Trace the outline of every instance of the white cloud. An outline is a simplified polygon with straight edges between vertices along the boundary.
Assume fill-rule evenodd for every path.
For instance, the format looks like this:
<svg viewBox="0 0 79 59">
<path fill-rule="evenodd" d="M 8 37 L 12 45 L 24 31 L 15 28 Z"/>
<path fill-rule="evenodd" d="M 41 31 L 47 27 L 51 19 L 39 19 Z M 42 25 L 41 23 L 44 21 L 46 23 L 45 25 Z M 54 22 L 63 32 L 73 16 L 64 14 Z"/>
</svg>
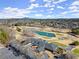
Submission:
<svg viewBox="0 0 79 59">
<path fill-rule="evenodd" d="M 36 7 L 39 7 L 39 4 L 32 4 L 26 9 L 32 9 Z"/>
<path fill-rule="evenodd" d="M 62 15 L 71 14 L 72 15 L 73 14 L 74 15 L 79 13 L 79 6 L 76 6 L 79 4 L 75 4 L 79 1 L 76 1 L 74 2 L 69 6 L 67 11 L 61 13 Z"/>
<path fill-rule="evenodd" d="M 76 6 L 70 6 L 69 9 L 72 10 L 78 9 L 78 7 Z"/>
<path fill-rule="evenodd" d="M 71 4 L 74 5 L 79 5 L 79 0 L 75 1 Z"/>
<path fill-rule="evenodd" d="M 79 13 L 75 13 L 71 15 L 74 15 L 72 16 L 79 16 Z M 79 17 L 78 17 L 78 18 L 79 18 Z"/>
<path fill-rule="evenodd" d="M 79 10 L 74 10 L 70 12 L 74 12 L 75 14 L 75 12 L 79 13 Z"/>
<path fill-rule="evenodd" d="M 55 7 L 55 5 L 51 4 L 53 5 L 49 5 L 49 7 Z"/>
<path fill-rule="evenodd" d="M 33 9 L 35 7 L 32 6 L 30 6 L 26 9 Z"/>
<path fill-rule="evenodd" d="M 45 7 L 55 7 L 55 5 L 53 3 L 51 6 L 51 3 L 46 3 L 42 6 Z"/>
<path fill-rule="evenodd" d="M 50 10 L 54 10 L 54 8 L 50 8 Z"/>
<path fill-rule="evenodd" d="M 68 0 L 53 0 L 53 4 L 54 2 L 55 4 L 67 1 Z"/>
<path fill-rule="evenodd" d="M 72 5 L 68 8 L 69 10 L 69 12 L 79 12 L 79 6 L 73 5 Z"/>
<path fill-rule="evenodd" d="M 35 2 L 37 0 L 30 0 L 30 2 Z"/>
<path fill-rule="evenodd" d="M 61 6 L 57 6 L 57 8 L 62 9 L 63 9 L 65 8 Z"/>
<path fill-rule="evenodd" d="M 45 2 L 51 2 L 53 0 L 42 0 Z"/>
<path fill-rule="evenodd" d="M 79 8 L 78 4 L 79 6 L 79 1 L 77 0 L 75 1 L 68 7 L 68 11 L 63 12 L 62 14 L 72 14 L 79 13 Z"/>
<path fill-rule="evenodd" d="M 79 10 L 71 10 L 69 11 L 65 11 L 61 13 L 62 15 L 71 14 L 79 13 Z"/>
<path fill-rule="evenodd" d="M 45 7 L 52 8 L 56 6 L 57 3 L 59 3 L 67 1 L 68 0 L 42 0 L 46 3 L 42 6 Z M 64 9 L 62 6 L 58 6 L 57 8 Z"/>
<path fill-rule="evenodd" d="M 33 11 L 26 9 L 21 9 L 17 8 L 7 7 L 7 8 L 2 9 L 4 10 L 0 10 L 1 11 L 0 14 L 0 18 L 15 18 L 26 17 L 27 15 L 28 14 L 32 12 L 33 12 Z"/>
<path fill-rule="evenodd" d="M 38 17 L 45 16 L 43 14 L 36 14 L 34 15 Z"/>
<path fill-rule="evenodd" d="M 42 14 L 36 14 L 34 15 L 38 18 L 47 18 L 45 19 L 49 18 L 53 18 L 55 16 L 53 15 L 49 15 L 51 14 L 46 15 Z"/>
<path fill-rule="evenodd" d="M 42 0 L 45 2 L 51 2 L 49 3 L 53 2 L 55 4 L 67 1 L 68 0 Z"/>
<path fill-rule="evenodd" d="M 47 18 L 52 18 L 52 15 L 47 15 Z"/>
<path fill-rule="evenodd" d="M 65 15 L 69 12 L 66 11 L 61 13 L 63 15 Z"/>
<path fill-rule="evenodd" d="M 39 7 L 39 4 L 31 4 L 31 6 L 38 7 Z"/>
<path fill-rule="evenodd" d="M 51 6 L 51 4 L 52 0 L 42 0 L 46 3 L 42 6 L 45 7 L 54 7 L 53 3 Z"/>
<path fill-rule="evenodd" d="M 49 4 L 47 3 L 43 6 L 45 7 L 49 7 Z"/>
</svg>

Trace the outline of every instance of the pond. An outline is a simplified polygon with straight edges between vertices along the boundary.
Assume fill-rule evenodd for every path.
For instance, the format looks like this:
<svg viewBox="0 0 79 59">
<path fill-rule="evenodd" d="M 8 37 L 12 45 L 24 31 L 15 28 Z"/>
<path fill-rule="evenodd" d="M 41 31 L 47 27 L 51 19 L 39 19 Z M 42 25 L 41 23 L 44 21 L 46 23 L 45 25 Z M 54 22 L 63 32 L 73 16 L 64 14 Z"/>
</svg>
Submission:
<svg viewBox="0 0 79 59">
<path fill-rule="evenodd" d="M 55 37 L 57 36 L 53 33 L 45 32 L 40 31 L 36 31 L 36 35 L 37 34 L 41 36 L 50 37 Z"/>
</svg>

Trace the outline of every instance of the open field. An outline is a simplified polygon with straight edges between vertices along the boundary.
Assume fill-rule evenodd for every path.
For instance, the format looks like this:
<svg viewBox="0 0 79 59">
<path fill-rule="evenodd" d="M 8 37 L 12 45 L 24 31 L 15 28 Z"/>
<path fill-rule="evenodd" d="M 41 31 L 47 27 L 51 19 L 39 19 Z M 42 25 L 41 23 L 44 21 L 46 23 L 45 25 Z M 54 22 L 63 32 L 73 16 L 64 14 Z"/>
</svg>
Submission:
<svg viewBox="0 0 79 59">
<path fill-rule="evenodd" d="M 45 26 L 43 28 L 41 24 L 40 26 L 36 26 L 34 25 L 36 24 L 37 25 L 38 21 L 36 23 L 31 25 L 29 23 L 28 27 L 27 25 L 17 26 L 11 24 L 10 26 L 10 24 L 6 26 L 8 30 L 7 31 L 8 35 L 9 33 L 9 39 L 10 39 L 9 41 L 7 40 L 9 42 L 8 45 L 10 44 L 12 46 L 9 46 L 13 49 L 12 47 L 16 48 L 13 50 L 17 49 L 16 50 L 15 52 L 17 53 L 16 51 L 19 50 L 20 52 L 21 53 L 25 55 L 26 55 L 28 50 L 29 53 L 27 54 L 33 57 L 33 55 L 40 57 L 39 56 L 43 57 L 40 55 L 44 55 L 44 53 L 49 54 L 51 55 L 48 55 L 49 57 L 49 59 L 51 58 L 55 58 L 56 55 L 57 57 L 60 56 L 62 57 L 62 53 L 64 56 L 64 54 L 68 56 L 71 55 L 69 56 L 77 56 L 78 58 L 78 49 L 75 49 L 79 47 L 75 45 L 79 45 L 78 44 L 74 45 L 70 45 L 71 43 L 77 41 L 79 42 L 79 38 L 73 35 L 69 34 L 71 31 L 71 29 L 67 28 L 55 28 L 50 26 L 46 26 L 42 25 Z M 40 40 L 44 41 L 43 42 L 43 44 L 41 41 L 41 44 L 37 42 Z M 40 53 L 39 51 L 39 53 L 35 51 L 35 49 L 41 51 Z M 32 46 L 31 44 L 35 45 L 37 46 Z M 34 53 L 32 53 L 30 55 L 30 51 Z M 6 36 L 7 35 L 2 35 L 5 36 Z M 3 37 L 5 38 L 7 37 Z M 67 55 L 68 53 L 69 55 Z M 5 41 L 6 43 L 6 40 Z"/>
</svg>

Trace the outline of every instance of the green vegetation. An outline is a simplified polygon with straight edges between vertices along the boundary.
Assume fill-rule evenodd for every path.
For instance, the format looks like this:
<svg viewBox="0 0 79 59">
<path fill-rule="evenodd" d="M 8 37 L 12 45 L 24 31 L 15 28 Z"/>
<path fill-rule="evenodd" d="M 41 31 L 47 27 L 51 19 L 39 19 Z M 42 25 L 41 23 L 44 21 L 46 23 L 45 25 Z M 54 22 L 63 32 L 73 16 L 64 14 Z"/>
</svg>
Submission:
<svg viewBox="0 0 79 59">
<path fill-rule="evenodd" d="M 2 29 L 0 29 L 0 43 L 5 44 L 8 42 L 9 36 L 7 32 Z"/>
<path fill-rule="evenodd" d="M 57 48 L 57 52 L 58 54 L 62 54 L 66 51 L 65 50 L 61 48 Z"/>
<path fill-rule="evenodd" d="M 67 47 L 67 46 L 61 43 L 57 42 L 53 42 L 51 43 L 58 45 L 56 46 L 66 47 Z"/>
<path fill-rule="evenodd" d="M 79 28 L 74 28 L 76 29 L 72 29 L 72 33 L 79 35 Z"/>
<path fill-rule="evenodd" d="M 73 53 L 74 54 L 79 56 L 79 49 L 77 48 L 72 51 Z"/>
<path fill-rule="evenodd" d="M 18 27 L 15 29 L 19 32 L 21 32 L 21 29 Z"/>
<path fill-rule="evenodd" d="M 79 42 L 77 41 L 75 41 L 70 44 L 71 45 L 78 46 L 79 44 Z"/>
</svg>

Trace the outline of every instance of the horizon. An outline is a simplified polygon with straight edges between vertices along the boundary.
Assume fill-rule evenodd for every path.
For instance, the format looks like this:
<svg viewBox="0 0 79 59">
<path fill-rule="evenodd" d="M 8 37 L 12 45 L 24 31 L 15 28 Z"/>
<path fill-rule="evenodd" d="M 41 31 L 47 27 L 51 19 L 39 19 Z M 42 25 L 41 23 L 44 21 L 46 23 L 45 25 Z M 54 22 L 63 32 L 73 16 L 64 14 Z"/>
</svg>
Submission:
<svg viewBox="0 0 79 59">
<path fill-rule="evenodd" d="M 0 20 L 3 19 L 62 19 L 60 20 L 67 19 L 65 20 L 70 19 L 76 19 L 74 20 L 78 19 L 79 19 L 79 18 L 34 18 L 24 17 L 22 18 L 0 18 Z"/>
<path fill-rule="evenodd" d="M 9 18 L 7 19 L 14 18 L 24 18 L 24 17 L 28 18 L 43 19 L 54 19 L 67 18 L 67 19 L 72 18 L 79 18 L 79 0 L 1 0 L 0 3 L 0 19 L 4 19 Z"/>
</svg>

